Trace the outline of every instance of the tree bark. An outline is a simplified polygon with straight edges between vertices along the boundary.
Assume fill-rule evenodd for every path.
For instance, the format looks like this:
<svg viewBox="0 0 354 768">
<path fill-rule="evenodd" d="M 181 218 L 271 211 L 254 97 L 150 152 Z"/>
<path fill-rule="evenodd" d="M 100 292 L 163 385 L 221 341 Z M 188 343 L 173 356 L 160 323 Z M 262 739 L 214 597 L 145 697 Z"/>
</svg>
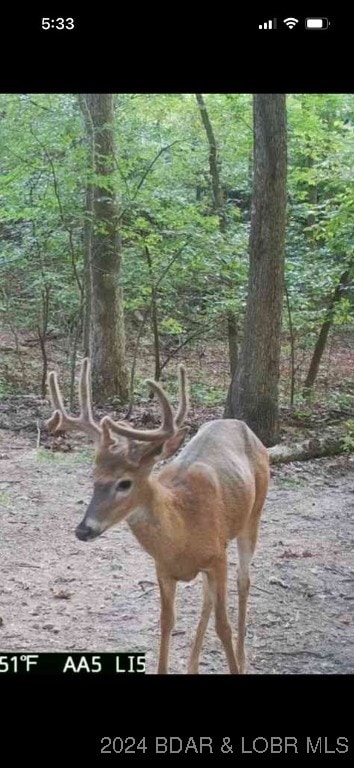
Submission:
<svg viewBox="0 0 354 768">
<path fill-rule="evenodd" d="M 284 252 L 286 205 L 286 103 L 284 94 L 261 94 L 254 96 L 254 174 L 250 240 L 250 259 L 248 293 L 243 342 L 237 371 L 230 385 L 224 417 L 243 419 L 267 446 L 278 442 L 279 423 L 278 410 L 278 386 L 281 338 L 281 322 L 284 282 Z"/>
<path fill-rule="evenodd" d="M 348 269 L 342 273 L 331 298 L 326 314 L 325 319 L 321 327 L 315 346 L 308 372 L 304 383 L 303 392 L 304 397 L 309 397 L 317 376 L 322 357 L 325 349 L 329 333 L 333 323 L 336 307 L 343 295 L 350 281 L 350 270 Z"/>
<path fill-rule="evenodd" d="M 92 363 L 92 391 L 95 402 L 102 402 L 111 397 L 117 397 L 124 403 L 128 397 L 127 374 L 125 363 L 125 341 L 122 288 L 119 283 L 121 266 L 121 250 L 118 226 L 118 212 L 112 177 L 116 162 L 114 132 L 114 106 L 112 94 L 85 94 L 84 98 L 92 124 L 94 153 L 94 171 L 99 180 L 93 186 L 93 210 L 94 218 L 91 239 L 91 328 L 90 351 Z"/>
<path fill-rule="evenodd" d="M 227 314 L 227 324 L 228 338 L 229 352 L 230 372 L 231 378 L 235 375 L 237 367 L 238 359 L 238 346 L 237 342 L 238 336 L 238 331 L 237 318 L 235 313 L 229 310 Z"/>
</svg>

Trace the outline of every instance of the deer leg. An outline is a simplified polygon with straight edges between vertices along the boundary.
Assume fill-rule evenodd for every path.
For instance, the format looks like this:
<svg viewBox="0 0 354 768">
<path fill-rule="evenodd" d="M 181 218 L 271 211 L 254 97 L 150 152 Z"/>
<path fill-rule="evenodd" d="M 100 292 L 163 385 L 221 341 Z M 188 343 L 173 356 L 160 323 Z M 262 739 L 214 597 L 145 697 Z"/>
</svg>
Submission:
<svg viewBox="0 0 354 768">
<path fill-rule="evenodd" d="M 198 674 L 199 668 L 199 658 L 205 633 L 208 623 L 213 604 L 212 594 L 209 587 L 208 578 L 207 574 L 203 573 L 203 602 L 201 616 L 198 626 L 194 643 L 191 653 L 188 666 L 188 674 Z"/>
<path fill-rule="evenodd" d="M 233 674 L 238 674 L 238 667 L 233 647 L 231 626 L 228 618 L 227 607 L 227 564 L 226 559 L 217 565 L 219 566 L 209 574 L 209 584 L 212 589 L 215 614 L 215 625 L 216 631 L 221 641 L 225 651 L 230 671 Z"/>
<path fill-rule="evenodd" d="M 174 608 L 176 589 L 176 580 L 159 574 L 158 578 L 161 600 L 161 606 L 160 623 L 161 631 L 159 657 L 157 674 L 168 674 L 168 661 L 170 640 L 171 634 L 175 621 L 175 613 Z"/>
<path fill-rule="evenodd" d="M 239 667 L 241 674 L 245 673 L 247 664 L 244 645 L 246 629 L 246 624 L 247 608 L 250 584 L 249 569 L 255 549 L 257 541 L 258 530 L 258 524 L 253 531 L 238 537 L 237 542 L 239 561 L 238 580 L 237 578 L 238 590 L 238 632 L 236 654 Z"/>
</svg>

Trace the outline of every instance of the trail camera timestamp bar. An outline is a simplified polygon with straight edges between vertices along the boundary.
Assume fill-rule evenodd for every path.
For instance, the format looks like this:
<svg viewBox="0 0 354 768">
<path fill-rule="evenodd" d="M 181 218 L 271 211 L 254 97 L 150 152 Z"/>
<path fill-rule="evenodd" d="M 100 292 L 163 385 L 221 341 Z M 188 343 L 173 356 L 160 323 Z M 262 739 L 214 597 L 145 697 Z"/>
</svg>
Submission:
<svg viewBox="0 0 354 768">
<path fill-rule="evenodd" d="M 0 652 L 0 675 L 42 675 L 85 676 L 96 675 L 114 676 L 120 674 L 145 674 L 145 653 L 87 653 L 83 654 L 77 653 L 72 654 L 54 653 L 29 654 L 29 653 L 8 654 Z"/>
</svg>

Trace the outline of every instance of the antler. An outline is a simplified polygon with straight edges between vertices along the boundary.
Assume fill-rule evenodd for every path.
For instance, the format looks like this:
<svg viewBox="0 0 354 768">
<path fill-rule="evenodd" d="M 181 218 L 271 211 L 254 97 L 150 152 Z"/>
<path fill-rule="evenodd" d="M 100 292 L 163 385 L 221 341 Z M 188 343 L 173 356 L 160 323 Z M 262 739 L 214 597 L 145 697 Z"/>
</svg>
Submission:
<svg viewBox="0 0 354 768">
<path fill-rule="evenodd" d="M 158 383 L 148 380 L 146 382 L 149 387 L 154 391 L 158 398 L 161 406 L 163 422 L 160 428 L 148 431 L 135 429 L 126 425 L 121 422 L 114 422 L 108 415 L 101 420 L 102 427 L 108 425 L 111 430 L 125 437 L 140 441 L 157 442 L 163 442 L 174 435 L 182 424 L 186 416 L 188 409 L 187 376 L 184 366 L 179 365 L 180 398 L 179 407 L 176 415 L 174 415 L 172 407 L 165 393 Z"/>
<path fill-rule="evenodd" d="M 90 389 L 90 361 L 86 357 L 82 362 L 80 374 L 79 385 L 80 417 L 69 416 L 66 411 L 58 384 L 56 372 L 52 371 L 49 373 L 48 382 L 52 403 L 55 410 L 52 416 L 46 423 L 50 431 L 56 432 L 60 430 L 71 430 L 78 429 L 89 435 L 96 442 L 102 439 L 103 435 L 102 428 L 93 420 Z"/>
</svg>

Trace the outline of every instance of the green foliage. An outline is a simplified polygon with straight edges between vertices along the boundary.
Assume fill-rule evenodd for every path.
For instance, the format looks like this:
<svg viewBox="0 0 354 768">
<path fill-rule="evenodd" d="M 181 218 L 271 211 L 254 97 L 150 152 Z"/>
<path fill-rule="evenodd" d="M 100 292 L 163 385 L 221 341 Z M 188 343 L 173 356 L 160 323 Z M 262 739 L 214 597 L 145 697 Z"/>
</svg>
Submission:
<svg viewBox="0 0 354 768">
<path fill-rule="evenodd" d="M 2 116 L 0 127 L 0 231 L 1 235 L 0 272 L 1 277 L 0 310 L 4 324 L 11 320 L 23 330 L 32 330 L 38 326 L 43 329 L 48 319 L 50 328 L 61 328 L 65 320 L 78 306 L 77 287 L 73 278 L 73 260 L 78 262 L 78 271 L 82 271 L 81 239 L 82 235 L 82 212 L 84 188 L 82 183 L 84 155 L 80 140 L 80 121 L 76 103 L 71 96 L 58 96 L 4 95 L 0 97 Z"/>
<path fill-rule="evenodd" d="M 4 508 L 10 505 L 11 501 L 11 496 L 9 492 L 5 491 L 0 491 L 0 506 L 2 506 Z"/>
<path fill-rule="evenodd" d="M 191 385 L 191 395 L 193 402 L 207 406 L 221 406 L 224 404 L 225 394 L 224 389 L 220 387 L 212 386 L 206 381 L 199 381 L 199 382 Z"/>
<path fill-rule="evenodd" d="M 333 389 L 329 394 L 328 398 L 327 398 L 329 406 L 332 407 L 333 406 L 340 409 L 354 409 L 354 392 L 350 392 L 339 390 Z M 353 385 L 353 381 L 348 382 L 348 386 Z M 347 382 L 343 381 L 343 386 L 345 386 Z"/>
<path fill-rule="evenodd" d="M 289 145 L 289 190 L 286 277 L 292 312 L 292 321 L 297 337 L 301 336 L 303 345 L 313 346 L 319 327 L 325 316 L 329 300 L 343 271 L 349 266 L 354 266 L 354 256 L 351 236 L 353 219 L 354 193 L 353 179 L 354 165 L 352 150 L 354 135 L 354 98 L 349 95 L 312 95 L 288 96 Z M 334 320 L 336 324 L 353 321 L 353 296 L 350 290 L 337 306 Z"/>
<path fill-rule="evenodd" d="M 280 475 L 280 476 L 277 477 L 277 484 L 285 488 L 290 488 L 300 487 L 305 484 L 303 480 L 301 478 L 297 477 L 292 478 L 290 477 L 284 477 Z"/>
<path fill-rule="evenodd" d="M 69 467 L 73 465 L 86 463 L 85 464 L 92 463 L 94 455 L 93 451 L 89 449 L 83 449 L 65 452 L 57 451 L 52 451 L 41 447 L 37 449 L 36 458 L 39 463 L 47 463 L 51 464 L 60 463 L 68 466 Z"/>
<path fill-rule="evenodd" d="M 219 219 L 214 210 L 209 167 L 209 149 L 194 94 L 121 94 L 116 97 L 116 169 L 111 179 L 119 200 L 119 227 L 123 259 L 122 282 L 127 320 L 147 312 L 154 294 L 162 345 L 181 343 L 200 334 L 205 341 L 225 339 L 225 315 L 230 309 L 237 314 L 240 329 L 246 304 L 253 153 L 252 96 L 245 94 L 209 94 L 204 97 L 217 142 L 225 204 L 226 232 L 221 232 Z M 12 333 L 60 332 L 68 349 L 71 325 L 81 309 L 80 285 L 84 283 L 85 188 L 90 181 L 107 188 L 107 178 L 95 176 L 87 166 L 87 139 L 77 97 L 70 94 L 2 94 L 0 98 L 0 326 Z M 354 269 L 353 241 L 354 185 L 354 96 L 350 94 L 288 95 L 289 172 L 288 177 L 288 222 L 286 252 L 286 280 L 292 319 L 296 367 L 306 353 L 309 357 L 338 281 L 345 268 Z M 335 307 L 333 321 L 338 327 L 353 324 L 354 292 L 350 284 Z M 201 379 L 193 394 L 202 404 L 222 405 L 226 394 L 210 387 Z M 284 347 L 289 344 L 289 317 L 284 306 Z M 132 347 L 138 331 L 129 331 L 128 340 Z M 8 385 L 0 378 L 0 393 Z M 140 395 L 140 380 L 135 387 Z"/>
<path fill-rule="evenodd" d="M 354 420 L 352 419 L 345 422 L 345 426 L 347 430 L 347 433 L 342 439 L 343 450 L 346 452 L 354 452 Z"/>
<path fill-rule="evenodd" d="M 212 211 L 208 158 L 209 151 L 201 124 L 194 95 L 175 95 L 121 96 L 118 101 L 117 132 L 120 160 L 119 191 L 123 209 L 122 234 L 124 245 L 124 284 L 127 309 L 143 308 L 151 289 L 151 281 L 156 282 L 176 254 L 181 251 L 159 288 L 157 298 L 159 314 L 164 323 L 187 335 L 200 323 L 207 325 L 221 317 L 228 308 L 241 310 L 243 305 L 247 267 L 246 253 L 247 249 L 248 223 L 241 220 L 239 210 L 233 205 L 228 205 L 229 228 L 226 239 L 220 232 L 218 218 Z M 249 97 L 235 96 L 229 103 L 228 121 L 224 120 L 223 106 L 228 106 L 224 96 L 208 96 L 208 106 L 222 157 L 222 177 L 225 185 L 249 190 L 248 158 L 252 145 L 252 131 L 240 118 L 240 113 L 246 114 L 251 125 L 251 102 Z M 239 109 L 238 135 L 229 128 L 237 105 Z M 149 272 L 144 252 L 145 245 L 149 247 L 153 268 L 153 277 Z M 150 167 L 144 182 L 136 196 L 137 186 Z"/>
</svg>

